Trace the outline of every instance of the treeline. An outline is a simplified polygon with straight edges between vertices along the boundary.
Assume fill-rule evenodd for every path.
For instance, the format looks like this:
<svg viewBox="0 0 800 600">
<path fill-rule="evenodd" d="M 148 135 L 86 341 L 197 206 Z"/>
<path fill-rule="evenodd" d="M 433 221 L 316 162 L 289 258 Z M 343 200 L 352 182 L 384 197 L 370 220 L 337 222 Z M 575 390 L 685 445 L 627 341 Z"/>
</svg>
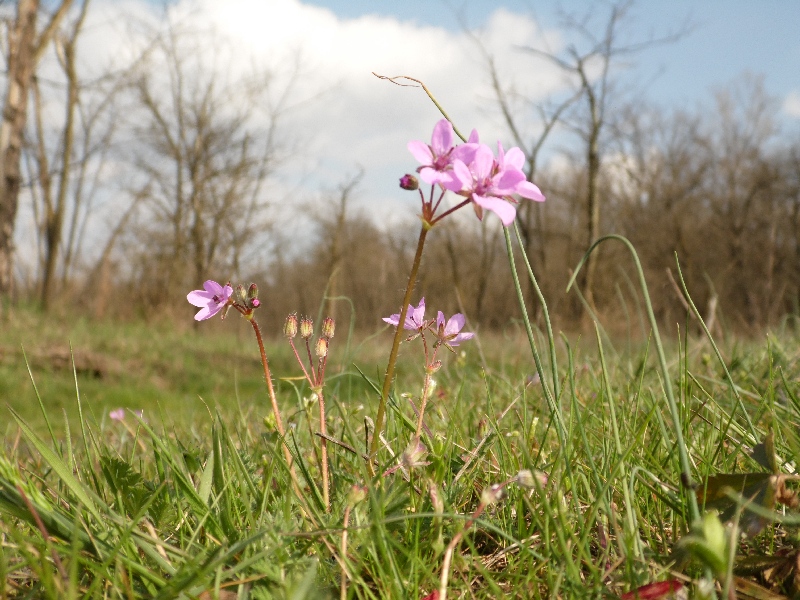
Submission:
<svg viewBox="0 0 800 600">
<path fill-rule="evenodd" d="M 369 331 L 398 308 L 414 249 L 418 223 L 389 228 L 351 209 L 353 195 L 370 195 L 354 178 L 306 212 L 310 219 L 301 250 L 283 234 L 275 209 L 290 193 L 279 181 L 294 144 L 283 125 L 298 68 L 236 67 L 236 52 L 222 40 L 208 44 L 214 33 L 183 23 L 134 23 L 130 53 L 98 70 L 83 73 L 80 60 L 87 2 L 68 12 L 66 0 L 40 30 L 36 50 L 19 69 L 32 71 L 25 91 L 7 85 L 6 95 L 18 103 L 14 122 L 2 127 L 22 125 L 17 198 L 9 185 L 0 194 L 5 238 L 0 239 L 0 299 L 37 304 L 45 309 L 71 306 L 95 316 L 146 316 L 167 311 L 191 314 L 182 298 L 208 278 L 236 278 L 261 284 L 265 313 L 277 320 L 294 311 L 314 315 L 320 310 Z M 518 213 L 519 241 L 511 230 L 518 269 L 532 315 L 542 311 L 525 272 L 524 249 L 558 328 L 585 324 L 590 310 L 621 327 L 638 324 L 642 309 L 631 259 L 619 243 L 603 244 L 578 277 L 577 287 L 566 295 L 566 283 L 592 240 L 610 232 L 627 236 L 639 250 L 657 316 L 665 323 L 684 322 L 686 310 L 675 262 L 676 254 L 693 300 L 709 319 L 738 331 L 754 332 L 797 313 L 800 290 L 800 133 L 788 131 L 776 100 L 768 96 L 759 77 L 747 76 L 715 94 L 707 107 L 671 111 L 611 94 L 610 68 L 594 79 L 585 70 L 594 60 L 609 67 L 620 54 L 614 38 L 624 11 L 611 11 L 603 43 L 564 58 L 543 55 L 575 79 L 575 89 L 539 108 L 539 133 L 526 135 L 516 118 L 531 122 L 511 100 L 489 58 L 486 66 L 510 135 L 504 146 L 519 145 L 528 156 L 527 172 L 548 198 L 544 204 L 523 202 Z M 502 229 L 493 214 L 480 223 L 468 208 L 439 225 L 430 233 L 414 299 L 424 295 L 432 308 L 466 313 L 472 327 L 503 328 L 519 318 Z M 10 26 L 30 27 L 30 17 L 41 11 L 36 1 L 19 2 Z M 8 241 L 9 223 L 16 224 L 17 257 Z M 30 221 L 6 216 L 19 205 Z M 0 148 L 6 162 L 14 153 Z"/>
<path fill-rule="evenodd" d="M 711 107 L 668 113 L 639 105 L 623 111 L 613 123 L 613 149 L 603 163 L 600 177 L 601 235 L 613 233 L 625 236 L 636 246 L 648 281 L 655 314 L 666 324 L 684 323 L 686 312 L 676 257 L 691 296 L 705 318 L 735 331 L 749 333 L 780 323 L 787 315 L 797 315 L 800 292 L 800 137 L 791 144 L 778 128 L 778 107 L 766 96 L 758 78 L 744 78 L 733 87 L 716 93 Z M 410 221 L 406 228 L 387 231 L 363 216 L 347 215 L 345 193 L 329 202 L 330 214 L 319 218 L 312 250 L 300 257 L 281 257 L 263 274 L 270 283 L 268 304 L 278 315 L 296 310 L 316 314 L 324 295 L 348 297 L 361 326 L 369 328 L 398 307 L 414 250 L 418 224 Z M 502 229 L 491 216 L 480 224 L 467 207 L 460 216 L 435 228 L 429 236 L 415 297 L 426 296 L 430 305 L 452 312 L 464 310 L 473 324 L 498 329 L 519 318 Z M 515 242 L 516 260 L 532 315 L 541 311 L 525 272 L 519 246 L 527 246 L 527 255 L 552 314 L 561 327 L 574 327 L 584 320 L 585 305 L 576 289 L 566 294 L 568 280 L 587 248 L 584 238 L 586 174 L 579 157 L 558 167 L 541 168 L 535 180 L 548 197 L 544 204 L 523 203 L 518 215 L 522 244 Z M 591 307 L 618 328 L 630 323 L 637 331 L 644 310 L 631 257 L 622 245 L 614 241 L 600 245 Z M 348 313 L 351 305 L 339 300 L 337 314 Z"/>
</svg>

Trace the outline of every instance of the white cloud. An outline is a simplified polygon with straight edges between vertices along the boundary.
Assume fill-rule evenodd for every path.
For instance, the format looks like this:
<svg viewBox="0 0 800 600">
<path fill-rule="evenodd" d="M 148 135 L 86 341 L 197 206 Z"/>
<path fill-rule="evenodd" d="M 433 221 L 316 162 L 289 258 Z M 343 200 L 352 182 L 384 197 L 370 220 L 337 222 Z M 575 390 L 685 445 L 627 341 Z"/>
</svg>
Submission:
<svg viewBox="0 0 800 600">
<path fill-rule="evenodd" d="M 110 64 L 123 64 L 145 46 L 148 28 L 169 23 L 200 32 L 196 60 L 209 60 L 209 69 L 219 69 L 232 80 L 260 67 L 276 72 L 278 85 L 285 84 L 298 63 L 300 76 L 293 84 L 291 108 L 285 115 L 283 134 L 303 149 L 277 184 L 278 194 L 293 189 L 292 196 L 307 200 L 323 189 L 332 189 L 361 167 L 366 172 L 355 204 L 386 224 L 417 211 L 417 196 L 398 189 L 397 178 L 417 166 L 405 147 L 409 139 L 427 139 L 440 113 L 420 88 L 396 86 L 371 74 L 407 75 L 424 81 L 464 134 L 477 127 L 484 142 L 509 138 L 492 98 L 493 93 L 477 47 L 467 34 L 376 15 L 342 20 L 331 11 L 292 0 L 178 0 L 165 10 L 146 0 L 100 0 L 91 7 L 80 48 L 83 77 L 94 77 Z M 560 72 L 520 52 L 519 46 L 535 46 L 557 51 L 561 42 L 554 33 L 543 33 L 531 18 L 498 8 L 480 32 L 480 38 L 495 59 L 500 75 L 514 93 L 537 101 L 565 85 Z M 527 128 L 536 122 L 530 108 L 520 119 Z M 299 208 L 286 205 L 286 212 L 296 215 Z"/>
<path fill-rule="evenodd" d="M 788 94 L 783 103 L 783 111 L 789 116 L 795 118 L 800 118 L 800 91 L 794 90 Z"/>
<path fill-rule="evenodd" d="M 507 136 L 495 112 L 487 110 L 487 99 L 492 95 L 488 80 L 474 45 L 465 34 L 386 17 L 366 16 L 354 19 L 340 19 L 327 9 L 303 4 L 297 0 L 199 0 L 185 0 L 174 7 L 174 15 L 190 15 L 217 28 L 221 36 L 229 38 L 242 66 L 252 62 L 280 67 L 300 57 L 303 76 L 296 89 L 297 97 L 306 98 L 322 92 L 320 99 L 291 114 L 290 126 L 309 142 L 307 157 L 319 172 L 319 180 L 334 185 L 359 165 L 366 170 L 364 197 L 402 198 L 395 179 L 415 166 L 405 147 L 409 139 L 427 139 L 440 113 L 420 89 L 397 86 L 372 76 L 373 72 L 384 75 L 408 75 L 425 82 L 454 120 L 466 132 L 477 126 L 485 142 Z M 535 21 L 498 8 L 482 32 L 485 44 L 496 56 L 502 77 L 520 94 L 539 100 L 563 83 L 558 72 L 538 62 L 536 71 L 514 67 L 522 61 L 516 46 L 537 45 L 544 40 Z M 551 47 L 559 41 L 553 35 L 546 40 Z"/>
</svg>

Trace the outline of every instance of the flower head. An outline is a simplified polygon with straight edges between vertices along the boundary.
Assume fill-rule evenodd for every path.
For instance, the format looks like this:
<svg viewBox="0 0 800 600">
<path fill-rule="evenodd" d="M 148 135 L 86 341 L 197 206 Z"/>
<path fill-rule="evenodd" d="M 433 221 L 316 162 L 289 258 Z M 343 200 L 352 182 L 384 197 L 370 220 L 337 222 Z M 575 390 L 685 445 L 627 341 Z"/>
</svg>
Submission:
<svg viewBox="0 0 800 600">
<path fill-rule="evenodd" d="M 502 145 L 498 144 L 498 158 L 486 144 L 472 144 L 476 146 L 470 161 L 465 161 L 466 153 L 454 160 L 452 165 L 453 176 L 459 183 L 458 193 L 472 200 L 477 216 L 482 218 L 484 208 L 496 213 L 505 227 L 511 225 L 516 215 L 514 194 L 536 201 L 544 201 L 545 199 L 538 187 L 527 181 L 521 169 L 524 163 L 524 155 L 519 148 L 512 148 L 506 154 L 503 150 Z"/>
<path fill-rule="evenodd" d="M 452 124 L 445 118 L 435 124 L 430 145 L 420 141 L 410 141 L 407 146 L 409 151 L 421 164 L 417 169 L 422 180 L 430 184 L 440 184 L 448 189 L 457 188 L 461 185 L 454 179 L 451 169 L 454 157 L 453 152 L 455 148 L 454 141 L 454 134 Z"/>
<path fill-rule="evenodd" d="M 224 286 L 212 280 L 208 280 L 203 284 L 204 290 L 194 290 L 187 295 L 187 299 L 189 303 L 202 309 L 196 313 L 194 319 L 198 321 L 205 320 L 213 316 L 229 303 L 233 292 L 232 286 L 228 284 Z"/>
<path fill-rule="evenodd" d="M 436 325 L 436 333 L 438 342 L 452 348 L 461 344 L 461 342 L 469 340 L 473 338 L 475 334 L 471 332 L 459 333 L 465 324 L 465 316 L 459 312 L 446 321 L 443 313 L 439 311 L 437 316 Z"/>
<path fill-rule="evenodd" d="M 109 416 L 112 420 L 119 421 L 123 421 L 125 417 L 125 408 L 117 408 L 109 412 Z M 143 410 L 140 409 L 132 411 L 137 417 L 142 418 L 143 414 Z"/>
<path fill-rule="evenodd" d="M 409 304 L 404 324 L 404 329 L 416 331 L 420 331 L 425 328 L 426 324 L 424 319 L 425 307 L 425 300 L 423 296 L 416 308 Z M 381 320 L 396 327 L 399 326 L 400 314 L 399 312 Z"/>
</svg>

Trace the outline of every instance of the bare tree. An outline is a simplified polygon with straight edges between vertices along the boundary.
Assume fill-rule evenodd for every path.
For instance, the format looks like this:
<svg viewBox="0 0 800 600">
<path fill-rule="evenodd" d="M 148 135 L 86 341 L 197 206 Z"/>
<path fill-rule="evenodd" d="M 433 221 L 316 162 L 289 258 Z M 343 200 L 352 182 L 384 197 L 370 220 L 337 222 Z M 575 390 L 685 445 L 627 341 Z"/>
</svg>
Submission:
<svg viewBox="0 0 800 600">
<path fill-rule="evenodd" d="M 0 130 L 0 297 L 9 296 L 13 290 L 14 268 L 14 231 L 21 180 L 21 154 L 27 118 L 28 99 L 32 78 L 38 63 L 61 20 L 71 6 L 71 0 L 62 0 L 44 30 L 37 34 L 36 25 L 39 8 L 39 0 L 18 0 L 16 20 L 9 26 L 7 65 L 8 80 Z"/>
<path fill-rule="evenodd" d="M 359 170 L 357 174 L 349 178 L 337 187 L 336 202 L 326 202 L 327 209 L 311 209 L 307 210 L 319 233 L 320 243 L 317 250 L 323 259 L 323 272 L 328 273 L 327 292 L 328 300 L 326 304 L 325 314 L 333 319 L 337 319 L 337 301 L 333 299 L 344 294 L 344 275 L 347 239 L 350 222 L 348 212 L 348 205 L 363 176 L 363 171 Z"/>
<path fill-rule="evenodd" d="M 152 262 L 142 273 L 163 295 L 165 291 L 210 277 L 214 271 L 228 277 L 238 271 L 243 249 L 257 241 L 267 225 L 264 211 L 267 205 L 263 187 L 279 161 L 278 122 L 290 89 L 282 90 L 278 103 L 270 105 L 269 94 L 276 92 L 267 73 L 237 78 L 226 76 L 232 69 L 204 63 L 203 51 L 208 47 L 208 32 L 198 33 L 171 27 L 156 42 L 154 49 L 135 81 L 134 87 L 141 112 L 135 131 L 140 143 L 134 151 L 134 161 L 142 180 L 140 193 L 144 195 L 144 223 L 138 235 Z M 256 114 L 266 106 L 266 114 Z"/>
<path fill-rule="evenodd" d="M 566 31 L 577 36 L 578 41 L 568 46 L 562 55 L 532 47 L 524 48 L 527 52 L 551 62 L 571 77 L 574 84 L 572 96 L 550 113 L 550 120 L 545 120 L 545 135 L 551 130 L 554 118 L 560 120 L 579 136 L 582 141 L 586 172 L 586 186 L 584 199 L 585 231 L 586 247 L 599 237 L 601 229 L 601 209 L 600 178 L 604 151 L 602 138 L 609 119 L 609 107 L 616 96 L 614 67 L 620 64 L 622 59 L 631 56 L 655 45 L 677 41 L 686 31 L 657 39 L 651 38 L 641 42 L 620 43 L 621 31 L 625 26 L 632 4 L 632 0 L 626 0 L 611 4 L 601 35 L 597 35 L 592 29 L 592 13 L 579 18 L 565 14 L 564 19 Z M 593 252 L 582 272 L 581 288 L 590 306 L 594 304 L 594 284 L 597 267 L 597 254 Z M 538 151 L 538 147 L 535 143 L 531 148 Z"/>
<path fill-rule="evenodd" d="M 51 165 L 47 149 L 45 127 L 43 123 L 41 94 L 38 80 L 34 77 L 32 89 L 34 101 L 33 105 L 36 135 L 35 152 L 42 205 L 40 225 L 44 250 L 41 280 L 41 306 L 46 310 L 53 296 L 57 262 L 61 246 L 64 220 L 67 209 L 69 188 L 73 166 L 72 162 L 80 87 L 76 66 L 76 50 L 78 37 L 88 12 L 89 0 L 84 0 L 77 16 L 66 35 L 55 35 L 56 56 L 66 78 L 66 89 L 64 107 L 65 114 L 62 132 L 55 153 L 55 161 L 60 163 Z M 54 190 L 52 173 L 57 171 L 58 182 Z"/>
</svg>

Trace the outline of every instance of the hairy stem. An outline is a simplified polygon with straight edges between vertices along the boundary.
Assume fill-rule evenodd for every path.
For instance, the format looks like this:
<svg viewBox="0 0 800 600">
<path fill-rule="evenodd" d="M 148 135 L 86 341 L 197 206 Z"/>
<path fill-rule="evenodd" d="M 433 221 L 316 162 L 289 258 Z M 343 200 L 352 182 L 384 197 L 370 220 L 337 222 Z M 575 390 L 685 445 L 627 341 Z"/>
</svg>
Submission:
<svg viewBox="0 0 800 600">
<path fill-rule="evenodd" d="M 327 438 L 325 403 L 324 395 L 321 386 L 316 392 L 318 397 L 320 418 L 320 423 L 321 461 L 321 466 L 323 489 L 323 497 L 326 513 L 330 513 L 330 486 L 328 464 Z"/>
<path fill-rule="evenodd" d="M 286 435 L 278 405 L 269 367 L 262 336 L 257 321 L 251 316 L 247 317 L 253 328 L 259 348 L 268 392 L 270 398 L 278 432 L 281 437 L 281 444 L 285 458 L 296 493 L 300 494 L 300 488 L 295 471 L 292 456 L 286 444 Z"/>
</svg>

